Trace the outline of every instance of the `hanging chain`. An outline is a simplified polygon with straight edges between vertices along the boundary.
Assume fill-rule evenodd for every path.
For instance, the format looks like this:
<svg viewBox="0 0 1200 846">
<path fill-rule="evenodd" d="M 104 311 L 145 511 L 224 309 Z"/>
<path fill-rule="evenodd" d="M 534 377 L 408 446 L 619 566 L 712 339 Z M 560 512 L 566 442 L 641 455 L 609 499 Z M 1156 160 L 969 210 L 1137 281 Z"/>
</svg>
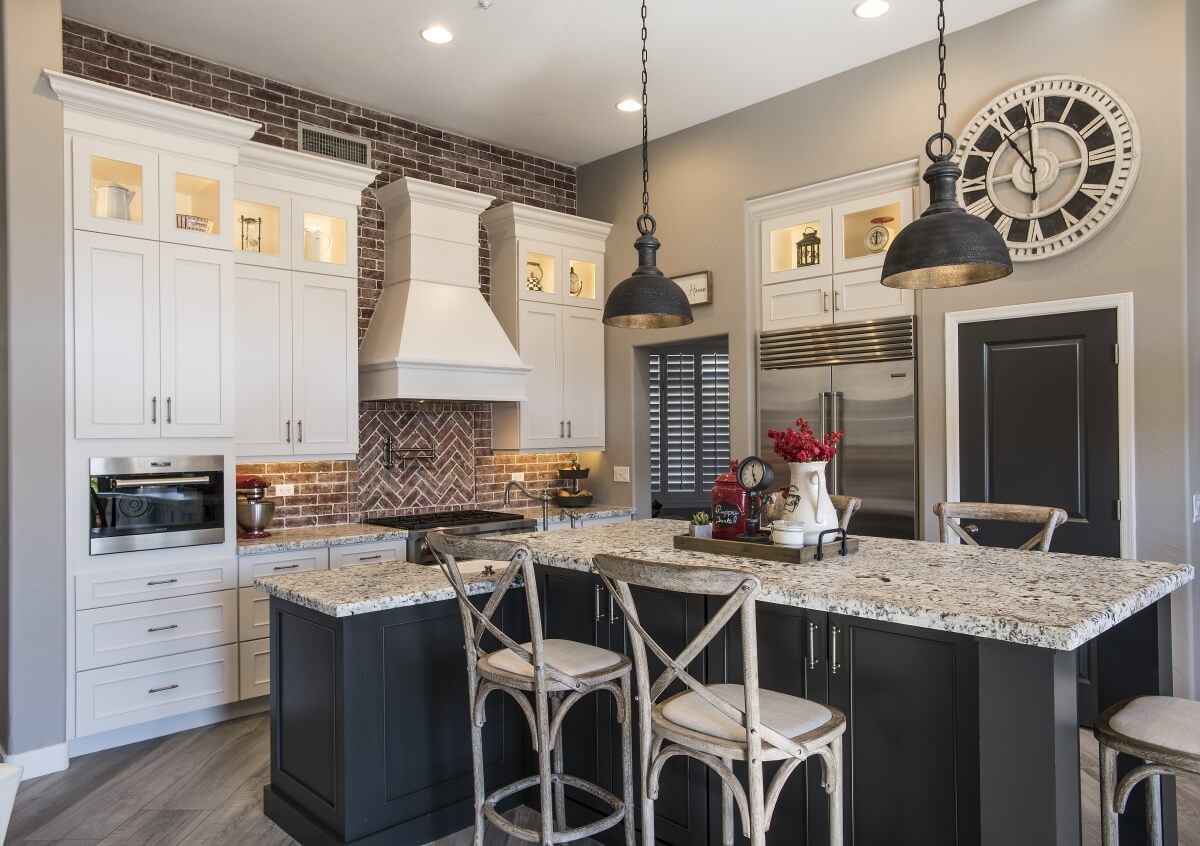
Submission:
<svg viewBox="0 0 1200 846">
<path fill-rule="evenodd" d="M 937 112 L 939 123 L 939 133 L 942 139 L 946 138 L 945 126 L 947 113 L 947 107 L 945 97 L 947 82 L 945 67 L 946 58 L 945 27 L 944 0 L 939 0 L 937 22 L 939 39 L 938 44 L 938 52 L 939 70 L 937 82 L 939 94 Z M 953 148 L 949 152 L 953 152 Z"/>
<path fill-rule="evenodd" d="M 648 75 L 647 64 L 648 60 L 647 41 L 647 9 L 646 0 L 642 0 L 641 7 L 641 34 L 642 48 L 641 55 L 642 69 L 641 73 L 642 93 L 642 168 L 643 190 L 642 198 L 643 216 L 649 217 L 649 202 L 648 135 L 648 96 L 647 91 Z"/>
</svg>

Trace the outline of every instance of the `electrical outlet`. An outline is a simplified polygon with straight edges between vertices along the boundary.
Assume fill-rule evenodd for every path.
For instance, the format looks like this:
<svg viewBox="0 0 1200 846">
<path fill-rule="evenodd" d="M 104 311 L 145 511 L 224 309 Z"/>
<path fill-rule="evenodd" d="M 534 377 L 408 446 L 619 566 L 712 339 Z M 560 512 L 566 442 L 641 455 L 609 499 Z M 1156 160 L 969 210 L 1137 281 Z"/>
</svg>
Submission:
<svg viewBox="0 0 1200 846">
<path fill-rule="evenodd" d="M 1193 494 L 1192 501 L 1193 508 L 1192 523 L 1200 523 L 1200 494 Z"/>
<path fill-rule="evenodd" d="M 525 472 L 512 472 L 511 477 L 512 481 L 524 482 L 525 478 Z"/>
<path fill-rule="evenodd" d="M 613 471 L 613 478 L 614 482 L 630 482 L 630 468 L 627 466 L 614 466 Z"/>
<path fill-rule="evenodd" d="M 295 485 L 291 484 L 282 484 L 280 485 L 275 485 L 274 487 L 276 496 L 287 497 L 295 495 Z"/>
</svg>

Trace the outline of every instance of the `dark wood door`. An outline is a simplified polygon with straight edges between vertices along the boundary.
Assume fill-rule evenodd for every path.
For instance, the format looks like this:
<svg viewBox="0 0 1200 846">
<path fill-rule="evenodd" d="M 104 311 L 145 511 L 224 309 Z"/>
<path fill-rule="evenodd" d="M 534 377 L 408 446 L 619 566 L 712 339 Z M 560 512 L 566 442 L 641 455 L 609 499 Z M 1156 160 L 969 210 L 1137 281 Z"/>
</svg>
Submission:
<svg viewBox="0 0 1200 846">
<path fill-rule="evenodd" d="M 1051 548 L 1055 551 L 1118 557 L 1120 553 L 1119 445 L 1116 311 L 1110 309 L 966 324 L 959 329 L 960 452 L 960 495 L 962 500 L 1058 506 L 1067 511 L 1069 522 L 1056 531 Z M 1091 725 L 1097 713 L 1096 648 L 1094 642 L 1078 650 L 1078 717 L 1082 725 Z M 1033 533 L 1028 527 L 976 520 L 976 540 L 985 545 L 1016 547 Z"/>
</svg>

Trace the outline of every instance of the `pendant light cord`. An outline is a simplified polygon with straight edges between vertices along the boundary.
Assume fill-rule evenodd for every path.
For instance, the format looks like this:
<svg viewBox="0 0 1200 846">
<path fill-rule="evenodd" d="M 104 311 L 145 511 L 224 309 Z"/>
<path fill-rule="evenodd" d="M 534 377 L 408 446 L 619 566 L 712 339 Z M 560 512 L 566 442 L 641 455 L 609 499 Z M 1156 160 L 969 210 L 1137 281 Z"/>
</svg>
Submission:
<svg viewBox="0 0 1200 846">
<path fill-rule="evenodd" d="M 649 210 L 648 125 L 648 85 L 647 16 L 646 0 L 641 1 L 641 36 L 642 48 L 641 55 L 642 69 L 641 74 L 642 92 L 641 107 L 642 117 L 642 175 L 643 185 L 642 204 L 643 210 L 637 221 L 638 232 L 644 235 L 652 235 L 656 229 L 656 222 Z"/>
</svg>

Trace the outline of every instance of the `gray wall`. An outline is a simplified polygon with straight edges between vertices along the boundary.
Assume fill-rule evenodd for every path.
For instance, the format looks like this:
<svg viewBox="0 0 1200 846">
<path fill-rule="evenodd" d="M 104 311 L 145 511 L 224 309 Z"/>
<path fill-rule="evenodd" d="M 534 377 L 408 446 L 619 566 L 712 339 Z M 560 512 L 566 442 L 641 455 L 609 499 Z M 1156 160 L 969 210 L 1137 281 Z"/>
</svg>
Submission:
<svg viewBox="0 0 1200 846">
<path fill-rule="evenodd" d="M 1187 198 L 1185 243 L 1187 247 L 1188 346 L 1189 378 L 1186 385 L 1189 403 L 1189 490 L 1194 492 L 1200 489 L 1200 384 L 1196 383 L 1200 370 L 1200 0 L 1188 0 L 1186 15 L 1186 64 Z M 1200 523 L 1191 523 L 1189 561 L 1194 563 L 1200 560 Z M 1194 679 L 1200 680 L 1200 645 L 1193 652 Z M 1190 640 L 1195 645 L 1200 638 L 1200 631 L 1193 627 Z M 1200 587 L 1195 592 L 1200 618 Z"/>
<path fill-rule="evenodd" d="M 1113 87 L 1129 104 L 1142 129 L 1143 163 L 1136 187 L 1122 214 L 1086 246 L 1066 256 L 1018 266 L 1010 279 L 970 288 L 923 293 L 919 306 L 922 495 L 927 534 L 934 530 L 929 505 L 945 496 L 943 317 L 946 311 L 1128 291 L 1135 291 L 1137 516 L 1139 557 L 1183 561 L 1189 554 L 1187 354 L 1185 248 L 1184 125 L 1185 0 L 1043 0 L 949 37 L 949 130 L 957 132 L 982 105 L 1008 87 L 1042 74 L 1062 72 L 1092 77 Z M 927 44 L 655 141 L 651 149 L 651 197 L 663 247 L 659 264 L 668 274 L 706 268 L 714 272 L 715 305 L 697 309 L 693 326 L 659 332 L 607 329 L 608 453 L 592 458 L 598 469 L 595 488 L 604 501 L 631 502 L 644 514 L 648 508 L 647 484 L 612 484 L 611 465 L 633 464 L 635 480 L 645 479 L 645 444 L 635 444 L 634 346 L 728 333 L 731 357 L 733 452 L 744 455 L 754 449 L 753 342 L 757 298 L 754 280 L 745 280 L 744 200 L 914 157 L 935 128 L 934 47 Z M 578 169 L 579 213 L 615 223 L 608 245 L 607 280 L 610 288 L 634 267 L 632 224 L 640 208 L 639 153 L 632 149 Z M 1177 600 L 1177 664 L 1192 667 L 1189 597 Z M 655 98 L 695 94 L 651 89 L 651 110 Z"/>
<path fill-rule="evenodd" d="M 2 351 L 5 422 L 0 463 L 4 528 L 0 565 L 3 569 L 3 669 L 7 708 L 0 741 L 8 754 L 26 752 L 64 742 L 66 719 L 66 578 L 64 538 L 65 374 L 63 143 L 62 108 L 41 78 L 42 68 L 62 69 L 61 6 L 58 0 L 3 0 L 2 17 L 4 160 L 4 271 L 5 301 Z"/>
</svg>

